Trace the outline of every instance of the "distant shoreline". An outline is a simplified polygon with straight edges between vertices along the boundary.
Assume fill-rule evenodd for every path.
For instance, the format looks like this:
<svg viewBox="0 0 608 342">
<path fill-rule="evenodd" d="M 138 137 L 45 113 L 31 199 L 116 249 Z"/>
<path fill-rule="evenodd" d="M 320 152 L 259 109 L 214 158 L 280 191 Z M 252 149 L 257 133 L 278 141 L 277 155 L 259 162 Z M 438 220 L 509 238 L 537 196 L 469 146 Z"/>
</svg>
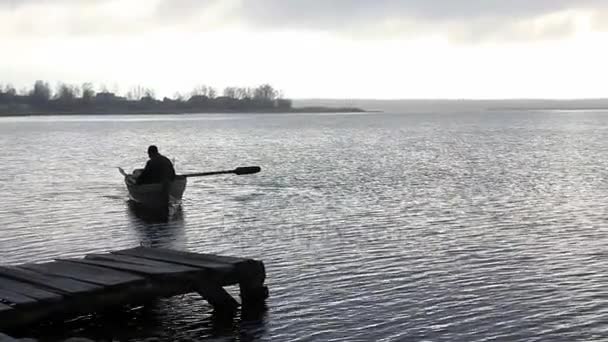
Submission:
<svg viewBox="0 0 608 342">
<path fill-rule="evenodd" d="M 164 110 L 154 110 L 150 109 L 134 110 L 112 110 L 66 111 L 32 111 L 14 112 L 0 113 L 0 117 L 15 117 L 38 116 L 57 116 L 100 115 L 181 115 L 204 114 L 286 114 L 309 113 L 315 114 L 332 113 L 360 113 L 377 112 L 375 111 L 367 111 L 363 109 L 354 107 L 298 107 L 286 109 L 270 109 L 248 110 L 172 110 L 168 109 Z"/>
<path fill-rule="evenodd" d="M 419 99 L 393 100 L 364 100 L 356 99 L 335 100 L 329 99 L 304 99 L 294 100 L 294 105 L 301 107 L 310 105 L 344 107 L 357 107 L 369 109 L 380 109 L 385 112 L 391 112 L 424 113 L 437 111 L 444 112 L 467 111 L 486 111 L 491 113 L 495 113 L 501 111 L 518 111 L 522 112 L 531 111 L 586 111 L 599 111 L 608 110 L 608 98 L 598 98 L 596 99 L 566 99 L 562 100 L 540 99 L 470 100 L 442 99 L 430 100 Z"/>
<path fill-rule="evenodd" d="M 31 90 L 18 92 L 13 86 L 0 87 L 0 117 L 15 116 L 90 115 L 110 115 L 119 113 L 125 115 L 147 114 L 152 115 L 217 113 L 363 113 L 364 110 L 351 105 L 326 105 L 314 104 L 293 107 L 291 99 L 284 98 L 282 93 L 268 84 L 263 84 L 255 88 L 239 87 L 226 87 L 221 97 L 215 88 L 206 86 L 196 87 L 189 97 L 178 93 L 172 98 L 165 97 L 161 100 L 156 98 L 152 89 L 136 87 L 123 96 L 105 90 L 95 92 L 91 83 L 85 83 L 80 87 L 61 83 L 54 93 L 48 83 L 38 79 Z"/>
<path fill-rule="evenodd" d="M 501 111 L 505 110 L 514 111 L 597 111 L 608 110 L 608 106 L 602 106 L 600 107 L 542 107 L 495 107 L 487 108 L 488 111 Z"/>
</svg>

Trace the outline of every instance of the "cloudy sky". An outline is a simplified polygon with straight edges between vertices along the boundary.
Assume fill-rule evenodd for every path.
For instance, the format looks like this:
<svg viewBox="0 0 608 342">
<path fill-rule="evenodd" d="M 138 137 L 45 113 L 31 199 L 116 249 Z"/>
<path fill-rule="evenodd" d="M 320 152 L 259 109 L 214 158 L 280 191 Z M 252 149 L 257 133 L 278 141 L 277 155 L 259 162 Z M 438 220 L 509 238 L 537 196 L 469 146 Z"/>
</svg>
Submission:
<svg viewBox="0 0 608 342">
<path fill-rule="evenodd" d="M 177 91 L 185 92 L 197 85 L 207 84 L 222 88 L 228 85 L 250 86 L 268 82 L 283 90 L 287 96 L 295 98 L 559 98 L 608 97 L 608 0 L 118 0 L 0 0 L 0 83 L 10 83 L 19 88 L 28 86 L 37 79 L 78 84 L 89 81 L 123 93 L 137 83 L 154 88 L 159 96 L 171 96 Z"/>
</svg>

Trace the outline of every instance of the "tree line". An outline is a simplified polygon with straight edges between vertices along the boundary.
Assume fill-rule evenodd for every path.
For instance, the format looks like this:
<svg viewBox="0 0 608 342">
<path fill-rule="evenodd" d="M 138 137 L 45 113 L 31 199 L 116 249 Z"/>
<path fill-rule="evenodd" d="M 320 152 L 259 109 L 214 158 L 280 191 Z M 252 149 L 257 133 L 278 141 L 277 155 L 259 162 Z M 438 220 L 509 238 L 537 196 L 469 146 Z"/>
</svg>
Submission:
<svg viewBox="0 0 608 342">
<path fill-rule="evenodd" d="M 81 85 L 72 85 L 60 82 L 54 90 L 48 82 L 39 80 L 35 82 L 31 89 L 22 89 L 18 91 L 11 85 L 0 85 L 0 114 L 27 113 L 79 112 L 84 113 L 173 112 L 245 111 L 260 111 L 267 110 L 272 111 L 291 110 L 293 101 L 284 98 L 282 93 L 267 83 L 256 87 L 226 87 L 220 95 L 215 87 L 204 85 L 197 86 L 189 93 L 177 93 L 172 97 L 157 98 L 153 89 L 141 86 L 135 86 L 123 95 L 108 91 L 105 87 L 97 91 L 92 83 L 85 83 Z"/>
</svg>

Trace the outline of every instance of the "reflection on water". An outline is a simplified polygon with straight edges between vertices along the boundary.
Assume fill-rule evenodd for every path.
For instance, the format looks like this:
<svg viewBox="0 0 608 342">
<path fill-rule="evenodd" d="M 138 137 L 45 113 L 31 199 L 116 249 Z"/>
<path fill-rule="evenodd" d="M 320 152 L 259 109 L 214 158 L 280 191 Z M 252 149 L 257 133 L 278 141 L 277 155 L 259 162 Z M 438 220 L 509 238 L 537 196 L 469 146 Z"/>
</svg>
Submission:
<svg viewBox="0 0 608 342">
<path fill-rule="evenodd" d="M 185 217 L 184 212 L 181 206 L 169 208 L 168 210 L 162 209 L 152 209 L 141 206 L 131 201 L 127 201 L 127 215 L 131 226 L 139 237 L 140 245 L 148 247 L 170 248 L 180 250 L 184 250 L 185 228 Z"/>
<path fill-rule="evenodd" d="M 63 341 L 68 338 L 78 336 L 91 338 L 97 341 L 150 341 L 148 337 L 153 336 L 161 341 L 196 341 L 215 338 L 232 340 L 236 338 L 241 341 L 252 341 L 259 340 L 266 332 L 266 313 L 258 312 L 253 317 L 240 313 L 230 317 L 213 312 L 197 294 L 189 294 L 181 297 L 159 300 L 140 306 L 100 312 L 59 323 L 50 323 L 21 331 L 10 332 L 12 336 L 21 337 L 33 337 L 45 341 Z M 170 327 L 179 322 L 181 328 L 176 331 Z"/>
</svg>

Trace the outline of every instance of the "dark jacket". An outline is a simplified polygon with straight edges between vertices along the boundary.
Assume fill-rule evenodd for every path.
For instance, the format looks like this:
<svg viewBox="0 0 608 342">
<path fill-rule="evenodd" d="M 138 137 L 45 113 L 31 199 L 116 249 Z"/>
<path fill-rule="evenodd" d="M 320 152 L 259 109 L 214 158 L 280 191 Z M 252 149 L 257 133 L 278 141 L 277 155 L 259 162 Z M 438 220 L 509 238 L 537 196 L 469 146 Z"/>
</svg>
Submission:
<svg viewBox="0 0 608 342">
<path fill-rule="evenodd" d="M 175 178 L 175 171 L 173 165 L 169 159 L 159 154 L 159 155 L 153 157 L 147 162 L 144 170 L 137 179 L 137 184 L 162 183 L 166 181 L 173 181 Z"/>
</svg>

